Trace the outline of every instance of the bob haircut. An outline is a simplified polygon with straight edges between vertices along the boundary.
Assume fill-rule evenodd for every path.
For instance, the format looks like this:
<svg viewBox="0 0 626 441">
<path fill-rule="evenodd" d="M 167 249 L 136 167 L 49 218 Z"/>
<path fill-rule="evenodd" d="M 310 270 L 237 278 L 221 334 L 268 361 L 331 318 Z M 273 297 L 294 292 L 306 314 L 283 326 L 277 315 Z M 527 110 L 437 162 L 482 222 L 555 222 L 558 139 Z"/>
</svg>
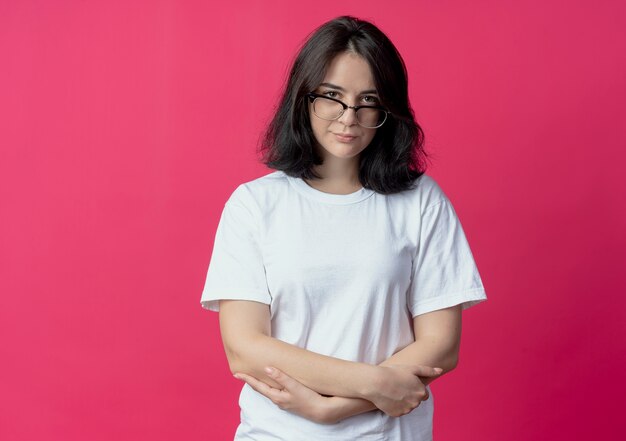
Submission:
<svg viewBox="0 0 626 441">
<path fill-rule="evenodd" d="M 349 16 L 341 16 L 323 24 L 312 33 L 300 50 L 291 69 L 284 92 L 276 111 L 262 138 L 259 151 L 262 155 L 262 162 L 270 168 L 283 171 L 290 176 L 309 179 L 320 178 L 314 171 L 314 165 L 322 164 L 323 160 L 315 150 L 316 141 L 311 128 L 309 110 L 306 94 L 317 89 L 324 78 L 327 68 L 336 56 L 347 51 L 358 54 L 367 61 L 372 71 L 380 102 L 390 113 L 384 124 L 376 129 L 376 133 L 370 144 L 361 152 L 358 176 L 363 186 L 382 194 L 396 193 L 410 188 L 414 181 L 425 172 L 427 155 L 423 147 L 425 134 L 415 120 L 408 96 L 408 83 L 406 67 L 401 56 L 389 38 L 372 23 Z"/>
</svg>

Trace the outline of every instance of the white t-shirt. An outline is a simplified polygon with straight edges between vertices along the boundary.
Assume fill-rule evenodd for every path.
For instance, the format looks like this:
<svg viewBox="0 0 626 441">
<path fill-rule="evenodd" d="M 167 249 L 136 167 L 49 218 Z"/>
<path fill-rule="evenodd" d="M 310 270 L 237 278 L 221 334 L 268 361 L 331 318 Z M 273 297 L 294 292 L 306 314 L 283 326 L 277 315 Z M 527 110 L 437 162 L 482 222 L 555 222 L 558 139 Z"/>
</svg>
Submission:
<svg viewBox="0 0 626 441">
<path fill-rule="evenodd" d="M 217 230 L 201 302 L 202 308 L 219 311 L 219 299 L 252 300 L 270 305 L 272 337 L 311 351 L 346 360 L 378 364 L 414 341 L 412 316 L 460 304 L 465 309 L 487 299 L 485 291 L 462 227 L 449 200 L 434 179 L 424 173 L 410 189 L 393 195 L 383 195 L 366 188 L 344 195 L 326 193 L 313 188 L 300 178 L 293 178 L 279 170 L 237 186 L 225 204 Z M 434 398 L 429 387 L 430 398 L 403 417 L 390 417 L 377 410 L 350 417 L 334 425 L 318 424 L 280 408 L 245 383 L 240 395 L 241 421 L 235 436 L 235 440 L 286 440 L 384 440 L 431 441 Z"/>
</svg>

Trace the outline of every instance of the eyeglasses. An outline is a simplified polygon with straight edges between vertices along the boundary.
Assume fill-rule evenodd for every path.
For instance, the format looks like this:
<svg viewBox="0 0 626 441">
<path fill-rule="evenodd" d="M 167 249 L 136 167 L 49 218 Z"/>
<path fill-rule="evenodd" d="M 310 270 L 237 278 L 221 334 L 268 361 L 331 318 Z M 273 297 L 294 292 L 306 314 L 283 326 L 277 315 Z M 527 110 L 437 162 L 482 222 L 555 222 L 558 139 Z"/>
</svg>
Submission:
<svg viewBox="0 0 626 441">
<path fill-rule="evenodd" d="M 316 116 L 325 120 L 335 120 L 341 117 L 348 108 L 355 109 L 357 123 L 363 127 L 368 128 L 377 128 L 383 125 L 386 120 L 389 113 L 386 109 L 380 106 L 350 106 L 337 99 L 314 93 L 308 93 L 307 96 L 313 104 L 313 111 Z"/>
</svg>

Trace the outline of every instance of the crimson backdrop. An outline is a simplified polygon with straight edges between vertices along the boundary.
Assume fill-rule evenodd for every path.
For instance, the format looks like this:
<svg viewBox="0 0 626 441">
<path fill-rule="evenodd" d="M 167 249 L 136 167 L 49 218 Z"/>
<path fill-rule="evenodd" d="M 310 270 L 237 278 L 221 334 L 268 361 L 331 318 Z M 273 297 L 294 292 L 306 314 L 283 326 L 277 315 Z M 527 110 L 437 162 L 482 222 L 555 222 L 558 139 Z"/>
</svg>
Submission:
<svg viewBox="0 0 626 441">
<path fill-rule="evenodd" d="M 372 20 L 389 35 L 404 56 L 409 71 L 411 101 L 435 159 L 429 171 L 449 195 L 459 213 L 489 296 L 488 302 L 466 312 L 459 368 L 432 385 L 436 395 L 435 434 L 437 440 L 497 440 L 616 439 L 625 432 L 620 406 L 625 390 L 625 188 L 623 175 L 626 141 L 626 6 L 621 1 L 325 1 L 309 2 L 277 1 L 0 1 L 0 438 L 4 440 L 230 440 L 238 421 L 237 396 L 241 384 L 230 376 L 219 338 L 217 315 L 200 309 L 199 300 L 222 203 L 238 184 L 271 171 L 258 164 L 253 150 L 281 89 L 290 61 L 306 35 L 322 22 L 345 13 Z"/>
</svg>

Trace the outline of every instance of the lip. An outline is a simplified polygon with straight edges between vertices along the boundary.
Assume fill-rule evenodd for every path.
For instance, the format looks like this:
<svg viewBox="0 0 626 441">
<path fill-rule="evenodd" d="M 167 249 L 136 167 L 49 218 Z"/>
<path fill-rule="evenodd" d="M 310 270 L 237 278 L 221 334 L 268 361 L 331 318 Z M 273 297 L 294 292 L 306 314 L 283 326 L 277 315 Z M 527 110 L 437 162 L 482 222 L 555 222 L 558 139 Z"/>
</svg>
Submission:
<svg viewBox="0 0 626 441">
<path fill-rule="evenodd" d="M 358 136 L 354 135 L 342 134 L 333 133 L 339 141 L 344 142 L 350 142 L 354 140 Z"/>
</svg>

